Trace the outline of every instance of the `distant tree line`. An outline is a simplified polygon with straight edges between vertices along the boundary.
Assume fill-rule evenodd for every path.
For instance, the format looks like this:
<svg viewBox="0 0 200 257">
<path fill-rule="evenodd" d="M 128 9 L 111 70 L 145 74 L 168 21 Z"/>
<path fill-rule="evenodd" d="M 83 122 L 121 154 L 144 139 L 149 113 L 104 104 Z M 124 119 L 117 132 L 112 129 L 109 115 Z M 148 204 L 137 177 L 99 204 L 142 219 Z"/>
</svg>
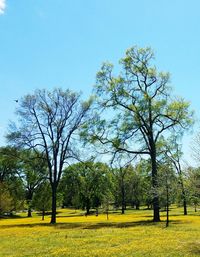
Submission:
<svg viewBox="0 0 200 257">
<path fill-rule="evenodd" d="M 127 208 L 140 209 L 141 207 L 149 209 L 153 209 L 153 203 L 154 189 L 151 182 L 151 172 L 149 160 L 142 160 L 134 166 L 130 164 L 124 167 L 113 168 L 107 164 L 100 162 L 78 162 L 71 165 L 63 170 L 63 174 L 57 192 L 57 207 L 61 208 L 66 207 L 84 210 L 86 215 L 93 213 L 106 212 L 106 209 L 115 210 L 121 209 L 121 213 L 124 214 Z M 16 154 L 16 149 L 5 147 L 0 148 L 1 155 L 0 160 L 0 215 L 16 213 L 15 212 L 27 210 L 27 217 L 32 217 L 32 210 L 39 211 L 44 219 L 45 213 L 51 211 L 51 188 L 48 176 L 47 167 L 38 159 L 31 160 L 29 167 L 30 158 L 27 164 L 27 156 L 33 159 L 33 153 L 31 150 Z M 200 169 L 189 167 L 183 170 L 180 184 L 180 176 L 172 165 L 163 164 L 159 165 L 158 192 L 160 203 L 160 208 L 166 211 L 167 205 L 176 204 L 183 207 L 183 213 L 186 214 L 185 209 L 189 205 L 194 207 L 194 211 L 197 211 L 200 201 Z M 182 189 L 182 182 L 184 185 L 185 195 L 183 198 Z"/>
</svg>

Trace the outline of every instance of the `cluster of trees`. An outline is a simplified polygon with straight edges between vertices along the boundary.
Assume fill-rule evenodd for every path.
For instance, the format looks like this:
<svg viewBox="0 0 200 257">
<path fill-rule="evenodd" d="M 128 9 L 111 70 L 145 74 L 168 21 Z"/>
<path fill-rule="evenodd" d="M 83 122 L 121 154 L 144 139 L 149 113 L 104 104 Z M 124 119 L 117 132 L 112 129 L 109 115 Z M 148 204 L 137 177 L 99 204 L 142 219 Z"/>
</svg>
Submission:
<svg viewBox="0 0 200 257">
<path fill-rule="evenodd" d="M 74 163 L 68 167 L 64 168 L 62 177 L 57 192 L 57 206 L 62 207 L 68 207 L 85 210 L 85 214 L 87 215 L 95 211 L 97 216 L 100 210 L 106 212 L 110 208 L 115 210 L 120 208 L 123 215 L 127 207 L 138 209 L 142 206 L 146 206 L 147 209 L 152 209 L 153 205 L 154 189 L 151 182 L 151 168 L 149 160 L 142 160 L 133 167 L 130 163 L 123 166 L 113 167 L 101 162 L 93 162 L 91 161 Z M 48 176 L 47 166 L 30 150 L 16 152 L 15 148 L 1 148 L 1 153 L 10 153 L 1 157 L 0 164 L 0 214 L 10 213 L 26 209 L 28 218 L 32 216 L 32 209 L 37 210 L 41 212 L 43 220 L 46 211 L 51 210 L 51 189 Z M 187 214 L 187 205 L 193 205 L 195 212 L 200 201 L 200 169 L 189 167 L 180 175 L 172 165 L 159 164 L 158 190 L 158 194 L 160 201 L 160 208 L 167 209 L 172 202 L 183 207 L 184 214 Z M 182 189 L 184 186 L 184 196 Z"/>
<path fill-rule="evenodd" d="M 139 208 L 140 204 L 146 204 L 153 207 L 153 218 L 155 222 L 160 221 L 160 209 L 164 201 L 167 211 L 171 201 L 177 198 L 175 187 L 179 185 L 184 207 L 184 213 L 187 214 L 187 205 L 188 199 L 194 203 L 198 203 L 199 197 L 199 184 L 195 185 L 194 181 L 199 177 L 199 170 L 190 168 L 190 172 L 185 175 L 181 166 L 181 160 L 180 141 L 183 134 L 193 123 L 193 114 L 189 108 L 189 103 L 180 98 L 174 97 L 169 86 L 169 73 L 158 72 L 153 63 L 154 55 L 150 48 L 140 48 L 134 47 L 126 51 L 125 57 L 121 59 L 122 71 L 116 76 L 112 63 L 104 63 L 101 69 L 97 74 L 97 82 L 94 90 L 94 94 L 88 101 L 82 102 L 79 94 L 66 90 L 56 89 L 51 92 L 44 90 L 37 90 L 34 94 L 23 97 L 19 102 L 17 113 L 19 119 L 17 123 L 11 123 L 7 138 L 10 146 L 1 150 L 7 155 L 12 156 L 6 164 L 12 166 L 7 168 L 7 175 L 2 175 L 4 181 L 7 176 L 7 183 L 3 182 L 1 186 L 6 193 L 3 198 L 11 202 L 10 180 L 26 189 L 26 202 L 30 215 L 33 204 L 38 207 L 44 201 L 43 213 L 51 202 L 51 223 L 56 223 L 56 206 L 62 202 L 63 205 L 86 209 L 86 214 L 93 208 L 104 206 L 108 209 L 110 203 L 116 206 L 121 206 L 123 214 L 126 208 L 127 204 Z M 107 160 L 107 164 L 94 160 L 100 156 Z M 14 155 L 12 151 L 17 151 Z M 193 191 L 188 189 L 193 187 Z"/>
</svg>

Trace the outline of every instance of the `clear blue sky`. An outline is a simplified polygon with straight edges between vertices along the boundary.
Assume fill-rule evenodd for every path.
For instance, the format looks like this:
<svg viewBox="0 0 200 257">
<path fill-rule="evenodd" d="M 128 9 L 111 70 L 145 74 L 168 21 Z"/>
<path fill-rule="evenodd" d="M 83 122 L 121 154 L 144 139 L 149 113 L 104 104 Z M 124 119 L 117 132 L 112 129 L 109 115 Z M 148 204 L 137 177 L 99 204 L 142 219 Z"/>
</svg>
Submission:
<svg viewBox="0 0 200 257">
<path fill-rule="evenodd" d="M 2 135 L 6 133 L 8 121 L 14 119 L 14 111 L 17 104 L 13 101 L 37 88 L 46 88 L 61 87 L 84 92 L 85 96 L 89 95 L 95 82 L 95 75 L 103 61 L 108 60 L 116 64 L 123 55 L 126 49 L 134 45 L 143 46 L 150 46 L 155 50 L 157 68 L 171 72 L 171 81 L 176 94 L 182 96 L 187 100 L 191 101 L 191 106 L 196 112 L 196 118 L 200 118 L 200 90 L 200 0 L 142 0 L 138 1 L 134 0 L 19 0 L 0 0 L 0 87 L 1 91 L 0 100 L 0 145 L 6 144 Z M 190 136 L 184 138 L 186 159 L 189 159 L 189 148 Z"/>
</svg>

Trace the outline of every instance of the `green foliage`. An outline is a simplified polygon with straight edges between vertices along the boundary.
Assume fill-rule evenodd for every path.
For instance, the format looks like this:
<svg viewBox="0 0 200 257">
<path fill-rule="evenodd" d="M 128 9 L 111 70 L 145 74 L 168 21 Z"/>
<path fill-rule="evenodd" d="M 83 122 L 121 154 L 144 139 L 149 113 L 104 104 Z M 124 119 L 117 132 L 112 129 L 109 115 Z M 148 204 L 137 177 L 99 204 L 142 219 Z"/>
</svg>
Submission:
<svg viewBox="0 0 200 257">
<path fill-rule="evenodd" d="M 32 204 L 33 208 L 39 211 L 46 211 L 51 209 L 51 189 L 50 185 L 47 181 L 39 185 L 39 186 L 36 191 L 33 198 Z"/>
<path fill-rule="evenodd" d="M 61 184 L 61 188 L 63 188 L 64 192 L 64 203 L 69 206 L 73 206 L 77 207 L 86 208 L 87 212 L 89 212 L 90 208 L 96 208 L 100 206 L 104 197 L 111 189 L 111 182 L 110 178 L 109 169 L 107 165 L 99 162 L 98 163 L 88 162 L 82 163 L 77 163 L 73 165 L 66 169 L 65 169 Z"/>
<path fill-rule="evenodd" d="M 9 191 L 9 190 L 8 186 L 4 183 L 0 182 L 0 215 L 1 215 L 8 212 L 10 213 L 13 209 L 14 208 L 13 203 L 13 199 Z"/>
<path fill-rule="evenodd" d="M 4 203 L 8 202 L 7 203 L 7 208 L 11 211 L 17 211 L 23 209 L 24 201 L 25 194 L 23 184 L 20 178 L 19 177 L 20 163 L 19 152 L 16 148 L 8 147 L 1 147 L 0 150 L 0 183 L 2 183 L 2 189 L 4 192 L 2 196 L 3 199 L 4 197 Z M 5 205 L 4 208 L 2 209 L 5 209 Z"/>
<path fill-rule="evenodd" d="M 143 201 L 144 189 L 142 184 L 143 177 L 141 173 L 138 173 L 138 169 L 137 168 L 132 166 L 133 165 L 127 165 L 127 166 L 114 169 L 113 174 L 114 172 L 115 188 L 114 194 L 115 196 L 115 205 L 118 206 L 122 206 L 122 213 L 124 213 L 123 207 L 124 209 L 128 205 L 135 206 L 138 210 L 141 203 L 142 205 Z"/>
<path fill-rule="evenodd" d="M 160 165 L 159 166 L 159 173 L 158 177 L 159 183 L 159 189 L 160 207 L 165 207 L 168 205 L 166 204 L 170 205 L 175 202 L 178 190 L 178 177 L 175 172 L 171 163 L 164 164 Z"/>
<path fill-rule="evenodd" d="M 95 120 L 87 127 L 87 131 L 91 136 L 91 142 L 99 142 L 108 148 L 119 149 L 129 152 L 149 154 L 151 155 L 152 147 L 151 141 L 153 140 L 155 144 L 160 140 L 161 136 L 167 137 L 171 128 L 176 129 L 180 132 L 192 125 L 193 121 L 193 114 L 189 109 L 189 103 L 180 98 L 172 97 L 172 92 L 169 83 L 170 78 L 169 73 L 163 72 L 158 72 L 152 62 L 154 58 L 153 51 L 149 48 L 144 48 L 132 47 L 126 51 L 125 57 L 121 59 L 122 70 L 119 76 L 114 75 L 114 66 L 108 63 L 104 63 L 101 69 L 97 74 L 97 81 L 95 89 L 96 95 L 96 99 L 99 110 L 99 117 L 97 113 Z M 113 119 L 105 119 L 109 111 Z M 134 145 L 129 142 L 135 142 Z"/>
<path fill-rule="evenodd" d="M 18 177 L 14 177 L 7 182 L 10 194 L 12 198 L 13 211 L 15 211 L 24 210 L 25 196 L 25 189 L 23 184 L 20 178 Z"/>
<path fill-rule="evenodd" d="M 18 159 L 19 154 L 17 150 L 17 149 L 10 147 L 1 147 L 0 150 L 0 180 L 1 182 L 6 181 L 16 176 L 19 164 Z"/>
<path fill-rule="evenodd" d="M 197 207 L 200 203 L 200 169 L 198 168 L 190 168 L 188 172 L 187 186 L 189 193 L 189 198 L 192 205 L 194 205 L 196 211 L 196 205 Z"/>
</svg>

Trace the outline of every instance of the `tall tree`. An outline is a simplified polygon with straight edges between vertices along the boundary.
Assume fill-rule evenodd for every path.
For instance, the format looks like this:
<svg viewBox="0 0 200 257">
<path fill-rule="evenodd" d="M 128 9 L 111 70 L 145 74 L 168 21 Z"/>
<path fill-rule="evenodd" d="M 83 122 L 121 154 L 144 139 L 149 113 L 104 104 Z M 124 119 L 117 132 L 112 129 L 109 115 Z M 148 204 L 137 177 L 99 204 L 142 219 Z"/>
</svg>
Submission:
<svg viewBox="0 0 200 257">
<path fill-rule="evenodd" d="M 159 168 L 158 166 L 159 173 L 158 177 L 159 183 L 159 191 L 161 206 L 164 207 L 165 207 L 166 213 L 166 227 L 168 227 L 169 223 L 169 210 L 170 204 L 174 202 L 175 196 L 177 193 L 177 177 L 176 172 L 170 160 L 166 158 L 159 162 Z"/>
<path fill-rule="evenodd" d="M 16 112 L 19 118 L 18 126 L 15 124 L 11 124 L 10 128 L 10 132 L 7 137 L 9 141 L 21 147 L 32 149 L 41 152 L 45 157 L 48 166 L 49 176 L 52 192 L 52 210 L 51 223 L 56 223 L 56 194 L 59 182 L 62 174 L 63 168 L 69 158 L 73 157 L 73 146 L 75 145 L 74 141 L 77 137 L 76 132 L 84 123 L 88 117 L 88 112 L 92 101 L 84 102 L 80 102 L 80 95 L 69 90 L 64 91 L 61 89 L 55 89 L 51 92 L 46 90 L 37 90 L 34 94 L 25 96 L 19 102 L 19 106 Z"/>
<path fill-rule="evenodd" d="M 157 158 L 159 141 L 164 135 L 166 138 L 171 130 L 179 129 L 180 130 L 188 128 L 192 122 L 192 114 L 189 110 L 189 103 L 180 98 L 173 98 L 171 94 L 171 90 L 169 86 L 169 73 L 159 72 L 152 63 L 154 55 L 150 48 L 142 48 L 132 47 L 126 51 L 125 57 L 121 60 L 122 70 L 118 76 L 114 76 L 113 65 L 108 63 L 104 63 L 101 69 L 97 74 L 97 84 L 95 90 L 98 109 L 101 111 L 92 124 L 89 124 L 89 129 L 92 141 L 98 141 L 105 145 L 110 146 L 113 152 L 126 152 L 135 155 L 141 155 L 145 154 L 149 156 L 151 161 L 152 175 L 152 185 L 154 189 L 153 206 L 153 219 L 155 222 L 160 221 L 159 206 L 159 198 L 157 193 L 158 183 Z M 102 117 L 106 111 L 106 115 Z"/>
</svg>

